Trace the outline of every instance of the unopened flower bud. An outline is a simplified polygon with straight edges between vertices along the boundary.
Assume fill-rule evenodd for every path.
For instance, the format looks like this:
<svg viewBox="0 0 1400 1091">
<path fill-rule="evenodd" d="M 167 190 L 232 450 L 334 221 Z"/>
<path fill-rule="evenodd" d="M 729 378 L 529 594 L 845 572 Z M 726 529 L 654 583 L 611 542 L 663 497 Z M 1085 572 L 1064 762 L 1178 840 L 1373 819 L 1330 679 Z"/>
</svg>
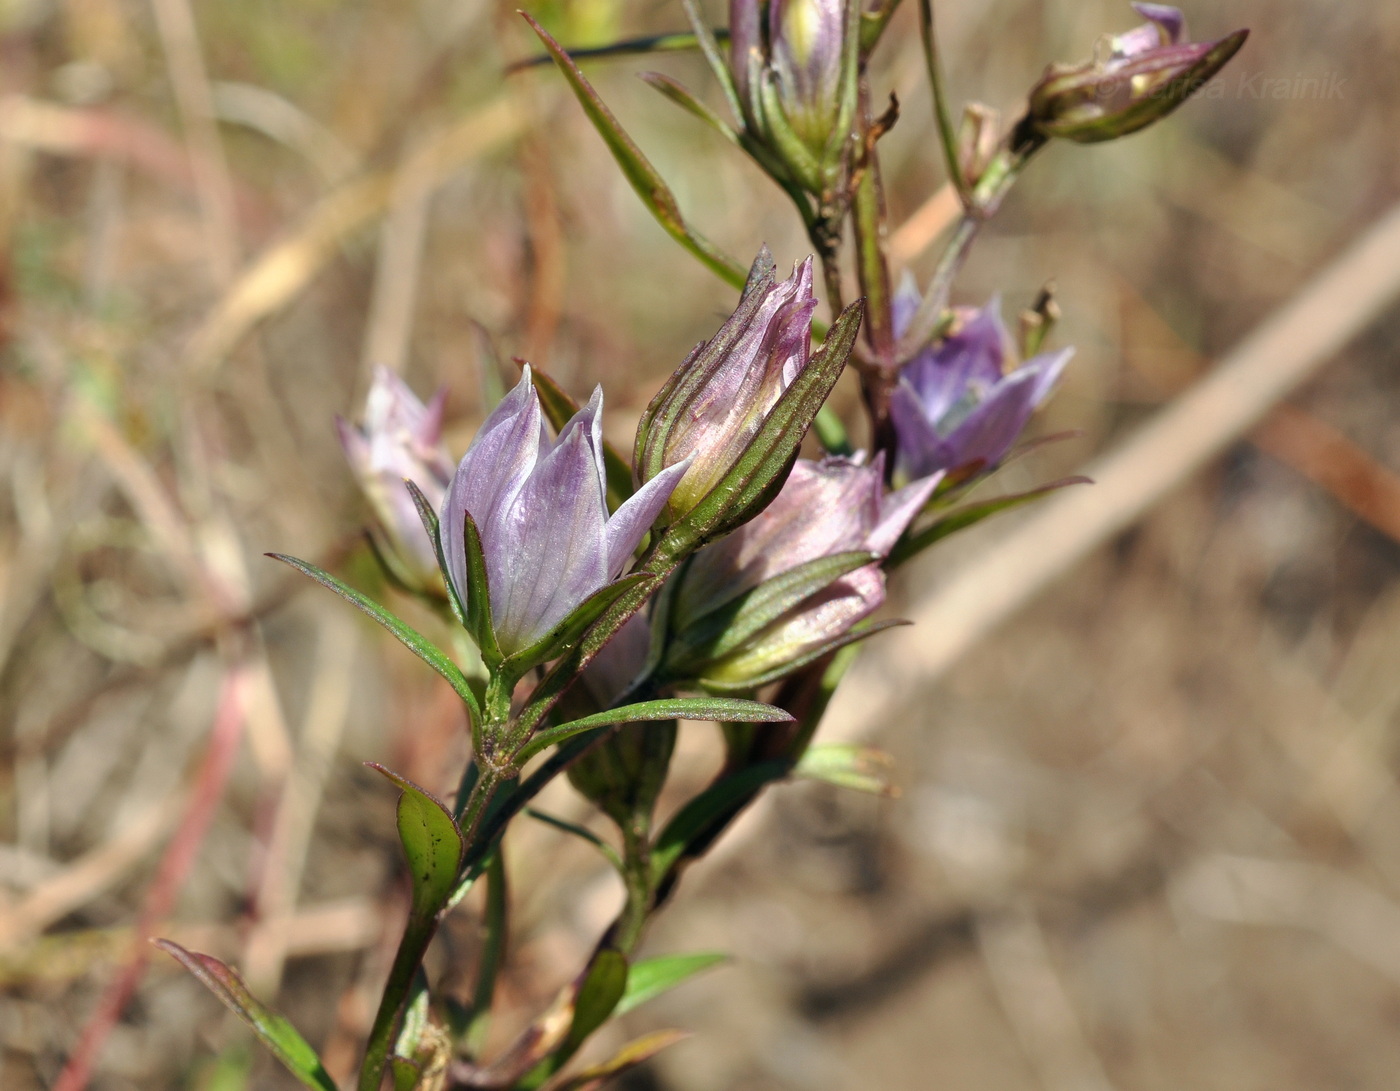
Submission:
<svg viewBox="0 0 1400 1091">
<path fill-rule="evenodd" d="M 891 401 L 891 414 L 896 433 L 898 474 L 912 480 L 937 471 L 983 473 L 995 468 L 1021 433 L 1035 409 L 1046 400 L 1074 350 L 1038 355 L 1010 373 L 1005 373 L 1007 333 L 1001 321 L 999 300 L 993 299 L 985 309 L 959 313 L 961 325 L 936 345 L 926 349 L 903 367 Z M 918 301 L 912 284 L 903 289 L 896 310 L 896 326 Z"/>
<path fill-rule="evenodd" d="M 933 475 L 889 494 L 884 491 L 882 454 L 871 465 L 844 458 L 797 462 L 777 498 L 757 517 L 694 557 L 669 591 L 666 625 L 671 634 L 660 673 L 667 677 L 688 680 L 718 692 L 742 692 L 778 679 L 838 643 L 884 602 L 886 581 L 878 563 L 863 563 L 801 597 L 750 632 L 740 605 L 747 594 L 779 586 L 776 581 L 815 561 L 844 554 L 886 555 L 929 498 L 941 475 Z M 734 629 L 744 631 L 736 642 Z"/>
<path fill-rule="evenodd" d="M 1136 132 L 1172 112 L 1219 71 L 1242 46 L 1249 32 L 1243 29 L 1214 42 L 1193 43 L 1186 41 L 1184 18 L 1176 8 L 1150 3 L 1133 3 L 1134 7 L 1148 22 L 1124 34 L 1109 38 L 1094 60 L 1076 66 L 1052 65 L 1029 95 L 1029 122 L 1042 135 L 1089 143 L 1110 140 Z"/>
<path fill-rule="evenodd" d="M 739 461 L 785 390 L 810 363 L 810 325 L 817 304 L 812 292 L 812 260 L 808 257 L 784 282 L 774 283 L 770 272 L 751 283 L 735 312 L 712 339 L 700 345 L 666 383 L 644 412 L 637 436 L 635 467 L 640 480 L 647 483 L 687 459 L 693 460 L 666 504 L 667 519 L 673 522 L 694 508 Z M 766 250 L 757 264 L 763 266 Z"/>
<path fill-rule="evenodd" d="M 469 595 L 464 516 L 470 514 L 480 533 L 495 636 L 504 655 L 534 646 L 595 592 L 617 579 L 689 464 L 682 462 L 663 470 L 609 516 L 601 435 L 602 389 L 566 424 L 556 440 L 550 441 L 528 365 L 520 382 L 487 418 L 455 471 L 439 520 L 443 555 L 456 593 L 464 603 Z"/>
<path fill-rule="evenodd" d="M 337 417 L 338 435 L 359 487 L 371 505 L 378 524 L 372 530 L 376 547 L 395 577 L 411 589 L 441 596 L 442 586 L 434 545 L 427 535 L 405 481 L 413 481 L 435 507 L 442 502 L 452 471 L 452 460 L 439 441 L 445 394 L 440 390 L 426 406 L 398 376 L 387 368 L 377 367 L 366 403 L 363 423 L 359 428 Z"/>
<path fill-rule="evenodd" d="M 975 188 L 997 152 L 1001 136 L 1001 122 L 999 110 L 979 103 L 972 103 L 966 107 L 957 136 L 957 158 L 961 174 L 968 187 Z"/>
</svg>

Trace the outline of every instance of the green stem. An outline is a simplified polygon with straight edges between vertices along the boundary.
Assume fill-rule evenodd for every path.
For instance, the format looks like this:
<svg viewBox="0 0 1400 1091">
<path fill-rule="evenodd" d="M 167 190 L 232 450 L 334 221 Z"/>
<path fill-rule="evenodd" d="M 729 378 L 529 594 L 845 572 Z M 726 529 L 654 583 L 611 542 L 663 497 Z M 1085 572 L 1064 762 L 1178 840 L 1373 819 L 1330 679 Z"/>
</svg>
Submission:
<svg viewBox="0 0 1400 1091">
<path fill-rule="evenodd" d="M 934 113 L 949 180 L 956 190 L 965 210 L 974 209 L 973 193 L 959 163 L 957 145 L 957 137 L 948 105 L 944 76 L 936 38 L 932 0 L 919 0 L 921 35 L 933 101 Z"/>
</svg>

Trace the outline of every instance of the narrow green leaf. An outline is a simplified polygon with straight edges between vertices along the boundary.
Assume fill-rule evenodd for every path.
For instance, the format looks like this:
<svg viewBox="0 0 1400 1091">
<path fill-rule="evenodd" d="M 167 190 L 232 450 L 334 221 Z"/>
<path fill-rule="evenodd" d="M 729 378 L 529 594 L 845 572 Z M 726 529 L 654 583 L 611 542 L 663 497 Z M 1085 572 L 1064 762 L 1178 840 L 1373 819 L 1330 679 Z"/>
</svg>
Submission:
<svg viewBox="0 0 1400 1091">
<path fill-rule="evenodd" d="M 570 49 L 568 54 L 576 61 L 601 59 L 657 53 L 692 51 L 700 46 L 695 34 L 690 32 L 673 32 L 664 34 L 622 40 L 602 46 Z M 507 75 L 551 63 L 552 58 L 548 53 L 513 62 L 504 69 Z M 728 42 L 728 29 L 718 29 L 713 32 L 717 40 Z"/>
<path fill-rule="evenodd" d="M 645 1062 L 670 1046 L 689 1037 L 687 1033 L 675 1030 L 662 1030 L 639 1038 L 629 1043 L 607 1060 L 583 1070 L 567 1079 L 552 1091 L 598 1091 L 614 1078 Z"/>
<path fill-rule="evenodd" d="M 733 775 L 722 778 L 693 799 L 674 816 L 657 839 L 652 851 L 652 872 L 655 885 L 659 886 L 670 870 L 687 852 L 693 841 L 704 835 L 717 823 L 726 822 L 766 784 L 784 777 L 790 772 L 790 764 L 781 760 L 750 766 Z"/>
<path fill-rule="evenodd" d="M 249 1026 L 260 1040 L 304 1086 L 321 1091 L 337 1091 L 335 1084 L 325 1070 L 318 1055 L 286 1018 L 253 997 L 237 972 L 222 962 L 207 955 L 189 951 L 169 940 L 157 939 L 153 943 L 176 959 Z"/>
<path fill-rule="evenodd" d="M 929 526 L 915 533 L 905 535 L 893 548 L 886 563 L 888 569 L 896 568 L 943 538 L 974 525 L 991 516 L 1014 509 L 1066 487 L 1083 484 L 1092 484 L 1092 480 L 1082 476 L 1073 476 L 1025 492 L 969 504 L 948 512 Z"/>
<path fill-rule="evenodd" d="M 463 605 L 468 629 L 475 638 L 487 667 L 493 670 L 500 665 L 503 657 L 495 634 L 491 608 L 491 600 L 484 552 L 478 528 L 470 512 L 464 512 L 465 530 L 464 539 L 468 587 L 467 600 Z"/>
<path fill-rule="evenodd" d="M 743 663 L 747 653 L 740 651 L 718 665 L 724 669 L 724 677 L 711 673 L 703 676 L 697 681 L 709 692 L 723 695 L 749 693 L 766 685 L 785 679 L 807 666 L 845 647 L 865 640 L 889 629 L 911 624 L 907 621 L 896 619 L 882 622 L 859 625 L 838 636 L 809 649 L 802 654 L 763 671 L 749 672 L 744 670 Z"/>
<path fill-rule="evenodd" d="M 748 723 L 789 722 L 793 719 L 787 712 L 759 702 L 722 697 L 695 697 L 653 700 L 622 706 L 537 732 L 515 759 L 521 763 L 549 746 L 591 729 L 618 724 L 685 719 Z"/>
<path fill-rule="evenodd" d="M 806 751 L 796 765 L 793 775 L 799 778 L 819 781 L 862 792 L 890 797 L 897 795 L 898 791 L 891 783 L 889 777 L 894 761 L 883 751 L 850 743 L 815 744 Z"/>
<path fill-rule="evenodd" d="M 582 839 L 596 848 L 619 871 L 623 871 L 623 862 L 616 849 L 592 831 L 585 827 L 539 810 L 527 807 L 524 813 L 540 822 Z"/>
<path fill-rule="evenodd" d="M 376 763 L 366 763 L 399 787 L 402 792 L 397 809 L 398 831 L 410 869 L 412 882 L 411 915 L 416 920 L 423 921 L 435 918 L 453 892 L 465 847 L 461 831 L 448 808 L 433 795 L 405 778 Z"/>
<path fill-rule="evenodd" d="M 611 1016 L 625 992 L 629 973 L 628 961 L 620 952 L 610 948 L 603 948 L 597 952 L 577 994 L 571 1027 L 560 1052 L 571 1054 Z"/>
<path fill-rule="evenodd" d="M 667 98 L 707 124 L 737 146 L 743 147 L 739 134 L 717 114 L 697 98 L 685 87 L 670 77 L 661 73 L 648 71 L 640 74 L 640 78 Z"/>
<path fill-rule="evenodd" d="M 449 575 L 442 544 L 439 519 L 429 500 L 415 482 L 404 480 L 428 536 L 433 545 L 436 558 L 444 583 L 449 604 L 454 617 L 460 625 L 466 626 L 465 609 Z"/>
<path fill-rule="evenodd" d="M 663 229 L 716 274 L 736 288 L 743 285 L 745 272 L 742 266 L 724 254 L 686 223 L 675 197 L 658 172 L 627 134 L 567 53 L 530 15 L 522 13 L 553 58 L 568 82 L 588 117 L 607 145 L 627 180 Z"/>
<path fill-rule="evenodd" d="M 677 656 L 705 660 L 717 659 L 733 651 L 812 595 L 855 570 L 880 561 L 879 554 L 862 551 L 850 551 L 821 557 L 794 567 L 760 584 L 701 617 L 676 638 Z"/>
<path fill-rule="evenodd" d="M 674 988 L 694 976 L 728 960 L 728 955 L 713 952 L 687 955 L 665 956 L 638 961 L 632 964 L 625 993 L 617 1005 L 616 1014 L 621 1015 Z"/>
<path fill-rule="evenodd" d="M 406 647 L 446 679 L 467 706 L 476 721 L 480 721 L 481 711 L 476 697 L 462 672 L 450 658 L 420 633 L 364 595 L 318 567 L 300 559 L 276 553 L 266 555 L 285 563 L 309 576 L 365 613 L 395 636 Z"/>
<path fill-rule="evenodd" d="M 716 33 L 703 19 L 694 0 L 682 0 L 682 5 L 694 31 L 699 46 L 710 68 L 721 88 L 735 118 L 741 120 L 744 116 L 736 85 L 728 64 L 719 49 Z"/>
<path fill-rule="evenodd" d="M 547 420 L 556 432 L 561 431 L 567 423 L 581 408 L 578 402 L 570 395 L 547 373 L 535 365 L 531 365 L 534 384 Z M 611 444 L 604 439 L 603 448 L 605 473 L 610 511 L 614 511 L 634 493 L 631 463 Z M 517 358 L 517 364 L 523 363 Z"/>
</svg>

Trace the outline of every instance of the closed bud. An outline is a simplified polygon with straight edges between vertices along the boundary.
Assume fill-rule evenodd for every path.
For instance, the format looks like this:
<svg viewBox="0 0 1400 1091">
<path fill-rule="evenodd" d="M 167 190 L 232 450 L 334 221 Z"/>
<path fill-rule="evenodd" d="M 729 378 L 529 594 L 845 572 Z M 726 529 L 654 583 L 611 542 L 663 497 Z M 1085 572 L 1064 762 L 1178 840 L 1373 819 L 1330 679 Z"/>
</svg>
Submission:
<svg viewBox="0 0 1400 1091">
<path fill-rule="evenodd" d="M 635 465 L 639 479 L 646 484 L 689 458 L 690 464 L 666 503 L 665 520 L 672 523 L 688 513 L 724 478 L 745 453 L 783 393 L 810 364 L 810 325 L 817 304 L 812 292 L 812 259 L 804 260 L 787 280 L 775 284 L 771 269 L 772 262 L 765 249 L 755 264 L 755 271 L 737 309 L 713 338 L 697 347 L 646 408 L 637 433 Z"/>
<path fill-rule="evenodd" d="M 1052 65 L 1030 94 L 1028 120 L 1035 131 L 1046 137 L 1059 137 L 1085 143 L 1107 141 L 1138 131 L 1171 113 L 1218 72 L 1242 46 L 1249 32 L 1243 29 L 1214 42 L 1193 43 L 1186 41 L 1184 18 L 1179 10 L 1159 4 L 1136 3 L 1132 5 L 1148 22 L 1124 34 L 1108 38 L 1095 59 L 1077 66 Z"/>
<path fill-rule="evenodd" d="M 957 136 L 957 157 L 960 171 L 969 188 L 975 188 L 998 151 L 1001 137 L 1001 121 L 999 112 L 994 108 L 977 103 L 967 105 Z"/>
<path fill-rule="evenodd" d="M 442 502 L 452 471 L 452 461 L 440 441 L 441 420 L 445 397 L 440 390 L 426 406 L 399 377 L 387 368 L 377 367 L 366 403 L 363 424 L 357 427 L 338 417 L 336 422 L 340 441 L 359 487 L 371 505 L 377 523 L 371 531 L 376 548 L 394 577 L 410 589 L 439 596 L 444 593 L 434 545 L 426 533 L 405 481 L 412 481 L 435 507 Z"/>
<path fill-rule="evenodd" d="M 843 147 L 851 125 L 855 104 L 858 53 L 857 0 L 730 0 L 731 67 L 748 129 L 787 169 L 796 182 L 818 194 L 839 175 Z"/>
<path fill-rule="evenodd" d="M 782 677 L 843 642 L 854 627 L 880 607 L 885 597 L 885 577 L 878 564 L 924 505 L 940 479 L 936 474 L 891 493 L 884 492 L 882 454 L 871 465 L 844 458 L 797 462 L 779 494 L 763 512 L 725 538 L 695 555 L 663 595 L 667 639 L 660 669 L 662 677 L 691 682 L 716 692 L 744 692 Z M 850 557 L 832 576 L 819 577 L 820 561 Z M 810 584 L 797 578 L 803 571 L 818 577 Z"/>
</svg>

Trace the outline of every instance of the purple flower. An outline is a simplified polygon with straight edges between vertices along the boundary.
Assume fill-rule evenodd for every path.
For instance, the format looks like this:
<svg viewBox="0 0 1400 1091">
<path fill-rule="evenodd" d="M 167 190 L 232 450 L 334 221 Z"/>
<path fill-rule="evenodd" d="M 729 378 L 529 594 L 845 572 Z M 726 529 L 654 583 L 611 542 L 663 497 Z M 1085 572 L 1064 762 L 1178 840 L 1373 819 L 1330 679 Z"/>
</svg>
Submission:
<svg viewBox="0 0 1400 1091">
<path fill-rule="evenodd" d="M 1030 94 L 1029 113 L 1033 125 L 1043 136 L 1064 138 L 1087 143 L 1109 140 L 1135 132 L 1169 114 L 1218 72 L 1242 46 L 1249 33 L 1243 29 L 1215 42 L 1193 43 L 1186 41 L 1185 21 L 1179 9 L 1152 3 L 1133 3 L 1134 9 L 1148 21 L 1131 31 L 1109 38 L 1099 57 L 1078 66 L 1052 65 Z"/>
<path fill-rule="evenodd" d="M 888 494 L 883 488 L 883 455 L 870 464 L 833 456 L 818 462 L 798 460 L 778 496 L 763 512 L 722 540 L 698 553 L 684 572 L 671 603 L 670 629 L 680 635 L 680 662 L 672 661 L 667 668 L 672 675 L 688 674 L 709 689 L 740 691 L 774 680 L 840 639 L 883 604 L 886 579 L 878 564 L 866 564 L 825 585 L 731 648 L 723 638 L 699 645 L 686 641 L 686 631 L 704 631 L 704 622 L 748 592 L 803 565 L 837 554 L 861 550 L 884 557 L 927 501 L 942 475 L 934 474 Z"/>
<path fill-rule="evenodd" d="M 381 553 L 406 585 L 424 591 L 442 593 L 435 548 L 425 530 L 404 480 L 415 483 L 436 507 L 442 502 L 452 471 L 452 461 L 440 442 L 441 421 L 446 392 L 440 390 L 425 406 L 399 377 L 387 368 L 377 367 L 366 403 L 363 425 L 357 428 L 337 416 L 338 435 L 359 487 L 369 501 L 379 524 L 373 533 Z"/>
<path fill-rule="evenodd" d="M 783 393 L 810 362 L 810 323 L 817 304 L 812 292 L 812 258 L 801 262 L 787 280 L 775 284 L 770 277 L 751 288 L 715 337 L 697 347 L 648 406 L 638 431 L 635 463 L 641 480 L 648 480 L 688 459 L 690 468 L 670 495 L 667 512 L 673 521 L 690 511 L 722 479 L 742 455 Z"/>
<path fill-rule="evenodd" d="M 595 592 L 617 579 L 690 463 L 682 461 L 659 474 L 608 516 L 601 435 L 602 389 L 567 423 L 555 441 L 550 440 L 528 366 L 520 382 L 487 418 L 458 466 L 443 505 L 440 526 L 443 553 L 454 590 L 465 603 L 468 588 L 464 515 L 470 513 L 480 532 L 495 633 L 502 652 L 509 655 L 535 645 Z"/>
<path fill-rule="evenodd" d="M 1004 374 L 1007 335 L 1001 320 L 999 299 L 994 298 L 983 310 L 963 314 L 963 326 L 937 344 L 926 349 L 903 368 L 891 400 L 891 414 L 897 437 L 897 470 L 905 479 L 916 479 L 935 472 L 965 469 L 990 470 L 1002 460 L 1035 411 L 1048 397 L 1074 350 L 1038 355 L 1008 374 Z M 918 299 L 910 284 L 896 299 L 896 328 L 905 325 Z"/>
</svg>

